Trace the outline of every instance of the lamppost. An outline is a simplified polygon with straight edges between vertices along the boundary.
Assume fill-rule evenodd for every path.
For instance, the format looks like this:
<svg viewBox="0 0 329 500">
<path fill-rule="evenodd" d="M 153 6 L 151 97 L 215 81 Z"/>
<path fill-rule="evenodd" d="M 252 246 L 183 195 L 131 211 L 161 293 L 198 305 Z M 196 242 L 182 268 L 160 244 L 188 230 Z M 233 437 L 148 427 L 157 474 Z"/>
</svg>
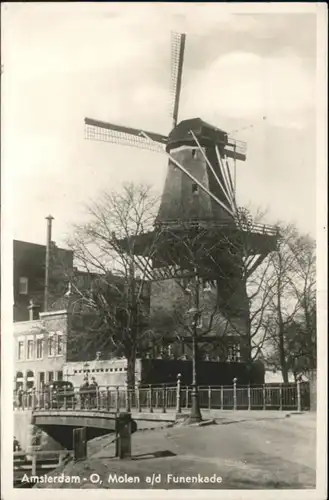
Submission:
<svg viewBox="0 0 329 500">
<path fill-rule="evenodd" d="M 191 410 L 189 418 L 189 423 L 196 423 L 201 421 L 202 417 L 200 409 L 198 388 L 197 381 L 197 352 L 198 336 L 197 332 L 200 325 L 201 312 L 200 309 L 200 282 L 198 274 L 195 268 L 195 280 L 194 287 L 195 291 L 194 298 L 194 306 L 188 312 L 192 315 L 193 319 L 192 326 L 192 381 L 191 404 Z M 191 293 L 190 289 L 186 289 L 187 293 Z M 204 291 L 209 291 L 209 289 L 205 287 Z"/>
<path fill-rule="evenodd" d="M 202 419 L 199 402 L 199 396 L 197 382 L 197 333 L 198 321 L 200 317 L 200 312 L 195 307 L 194 314 L 194 318 L 192 326 L 192 381 L 191 404 L 191 410 L 189 420 L 191 423 L 200 422 Z"/>
</svg>

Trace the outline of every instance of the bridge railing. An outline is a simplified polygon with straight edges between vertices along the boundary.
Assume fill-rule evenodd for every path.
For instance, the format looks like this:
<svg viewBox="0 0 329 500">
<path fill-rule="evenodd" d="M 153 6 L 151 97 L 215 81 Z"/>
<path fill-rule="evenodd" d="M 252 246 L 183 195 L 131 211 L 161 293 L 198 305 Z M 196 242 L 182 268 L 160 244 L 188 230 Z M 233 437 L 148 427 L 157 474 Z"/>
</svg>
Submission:
<svg viewBox="0 0 329 500">
<path fill-rule="evenodd" d="M 22 479 L 22 476 L 26 475 L 31 476 L 30 475 L 34 476 L 38 473 L 46 473 L 62 465 L 65 458 L 73 455 L 73 450 L 43 450 L 41 451 L 35 451 L 28 453 L 22 451 L 14 452 L 14 483 L 21 483 Z"/>
<path fill-rule="evenodd" d="M 180 381 L 175 385 L 156 385 L 142 386 L 131 389 L 121 386 L 100 386 L 96 389 L 88 389 L 74 388 L 70 390 L 53 392 L 46 390 L 14 391 L 14 409 L 65 410 L 80 409 L 94 411 L 98 410 L 116 412 L 129 409 L 141 412 L 146 412 L 174 410 L 179 411 L 191 409 L 191 400 L 192 386 L 181 386 Z M 235 383 L 230 386 L 198 386 L 199 401 L 201 409 L 264 410 L 274 409 L 281 410 L 303 410 L 310 408 L 310 394 L 308 381 L 285 384 L 265 384 L 261 386 L 240 386 Z"/>
<path fill-rule="evenodd" d="M 156 386 L 139 387 L 133 390 L 129 390 L 125 387 L 115 386 L 98 386 L 97 390 L 93 389 L 85 389 L 73 388 L 72 390 L 54 391 L 42 390 L 14 391 L 14 409 L 38 409 L 42 410 L 57 409 L 65 410 L 74 409 L 116 411 L 120 411 L 127 408 L 127 407 L 141 411 L 149 411 L 160 408 L 165 409 L 163 410 L 176 408 L 177 390 L 177 386 Z"/>
</svg>

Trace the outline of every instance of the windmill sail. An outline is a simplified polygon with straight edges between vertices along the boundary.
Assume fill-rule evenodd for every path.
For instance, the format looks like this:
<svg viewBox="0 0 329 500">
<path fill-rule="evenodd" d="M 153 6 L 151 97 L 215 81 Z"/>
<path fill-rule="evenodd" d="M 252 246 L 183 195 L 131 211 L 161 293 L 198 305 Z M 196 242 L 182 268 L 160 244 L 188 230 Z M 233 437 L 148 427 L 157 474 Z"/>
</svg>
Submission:
<svg viewBox="0 0 329 500">
<path fill-rule="evenodd" d="M 146 132 L 149 137 L 152 138 L 152 142 L 146 139 L 143 135 L 144 130 L 132 128 L 92 119 L 90 118 L 85 118 L 85 135 L 86 139 L 121 144 L 159 152 L 163 152 L 165 146 L 167 142 L 167 137 L 163 135 L 151 132 Z"/>
<path fill-rule="evenodd" d="M 172 42 L 171 49 L 171 114 L 173 121 L 173 128 L 176 126 L 178 118 L 178 113 L 182 79 L 185 46 L 186 34 L 176 33 L 173 32 L 171 42 Z"/>
</svg>

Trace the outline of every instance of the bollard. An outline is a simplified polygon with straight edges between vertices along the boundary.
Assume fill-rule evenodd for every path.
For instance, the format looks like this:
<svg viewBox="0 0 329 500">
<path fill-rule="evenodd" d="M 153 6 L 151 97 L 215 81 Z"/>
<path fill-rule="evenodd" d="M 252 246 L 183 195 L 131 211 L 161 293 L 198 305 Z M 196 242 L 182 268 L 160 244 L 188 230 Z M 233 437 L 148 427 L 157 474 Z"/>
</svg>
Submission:
<svg viewBox="0 0 329 500">
<path fill-rule="evenodd" d="M 221 387 L 221 410 L 223 410 L 224 404 L 224 390 L 222 385 Z"/>
<path fill-rule="evenodd" d="M 233 410 L 236 410 L 236 383 L 234 378 L 233 381 Z"/>
<path fill-rule="evenodd" d="M 177 414 L 181 413 L 181 376 L 180 372 L 177 376 L 177 380 L 176 395 L 176 412 Z"/>
<path fill-rule="evenodd" d="M 300 412 L 301 412 L 301 389 L 300 384 L 301 384 L 300 380 L 297 380 L 297 411 Z"/>
<path fill-rule="evenodd" d="M 131 440 L 132 426 L 131 413 L 120 413 L 116 419 L 116 455 L 121 459 L 127 459 L 131 458 Z"/>
</svg>

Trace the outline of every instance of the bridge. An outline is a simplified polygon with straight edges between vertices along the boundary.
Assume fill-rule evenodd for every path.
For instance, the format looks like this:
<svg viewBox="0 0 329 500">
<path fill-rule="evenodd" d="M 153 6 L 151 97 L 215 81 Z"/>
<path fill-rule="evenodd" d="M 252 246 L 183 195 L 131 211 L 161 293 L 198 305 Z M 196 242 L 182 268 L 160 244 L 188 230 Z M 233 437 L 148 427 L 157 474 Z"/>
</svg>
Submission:
<svg viewBox="0 0 329 500">
<path fill-rule="evenodd" d="M 15 435 L 26 451 L 34 440 L 27 437 L 29 427 L 40 429 L 49 436 L 52 446 L 57 444 L 68 449 L 72 449 L 73 430 L 80 427 L 86 427 L 87 440 L 115 431 L 115 422 L 118 415 L 123 412 L 130 413 L 134 422 L 132 430 L 159 427 L 175 421 L 178 414 L 187 414 L 191 407 L 191 387 L 181 387 L 179 380 L 176 386 L 157 386 L 139 387 L 132 391 L 124 387 L 99 386 L 97 390 L 81 392 L 78 388 L 73 387 L 67 391 L 50 393 L 46 391 L 15 392 L 14 397 L 15 421 Z M 240 410 L 302 410 L 309 409 L 309 388 L 307 383 L 295 384 L 269 384 L 259 387 L 222 386 L 218 387 L 199 387 L 199 398 L 202 411 Z"/>
<path fill-rule="evenodd" d="M 85 427 L 87 440 L 116 431 L 117 419 L 120 414 L 114 412 L 79 409 L 57 410 L 52 409 L 50 410 L 32 410 L 31 424 L 36 426 L 40 429 L 45 432 L 53 439 L 66 449 L 73 449 L 73 431 L 78 428 Z M 133 420 L 132 428 L 132 432 L 137 431 L 137 424 Z"/>
<path fill-rule="evenodd" d="M 74 430 L 82 427 L 86 429 L 86 441 L 99 436 L 116 432 L 116 422 L 120 415 L 129 413 L 132 419 L 131 424 L 131 431 L 157 427 L 166 425 L 175 421 L 176 413 L 176 387 L 166 388 L 142 388 L 128 394 L 126 388 L 118 387 L 100 387 L 96 390 L 82 390 L 73 387 L 68 390 L 53 391 L 52 394 L 49 390 L 37 391 L 15 391 L 14 396 L 14 421 L 15 435 L 22 447 L 27 453 L 31 450 L 49 448 L 53 449 L 60 448 L 72 449 Z"/>
</svg>

